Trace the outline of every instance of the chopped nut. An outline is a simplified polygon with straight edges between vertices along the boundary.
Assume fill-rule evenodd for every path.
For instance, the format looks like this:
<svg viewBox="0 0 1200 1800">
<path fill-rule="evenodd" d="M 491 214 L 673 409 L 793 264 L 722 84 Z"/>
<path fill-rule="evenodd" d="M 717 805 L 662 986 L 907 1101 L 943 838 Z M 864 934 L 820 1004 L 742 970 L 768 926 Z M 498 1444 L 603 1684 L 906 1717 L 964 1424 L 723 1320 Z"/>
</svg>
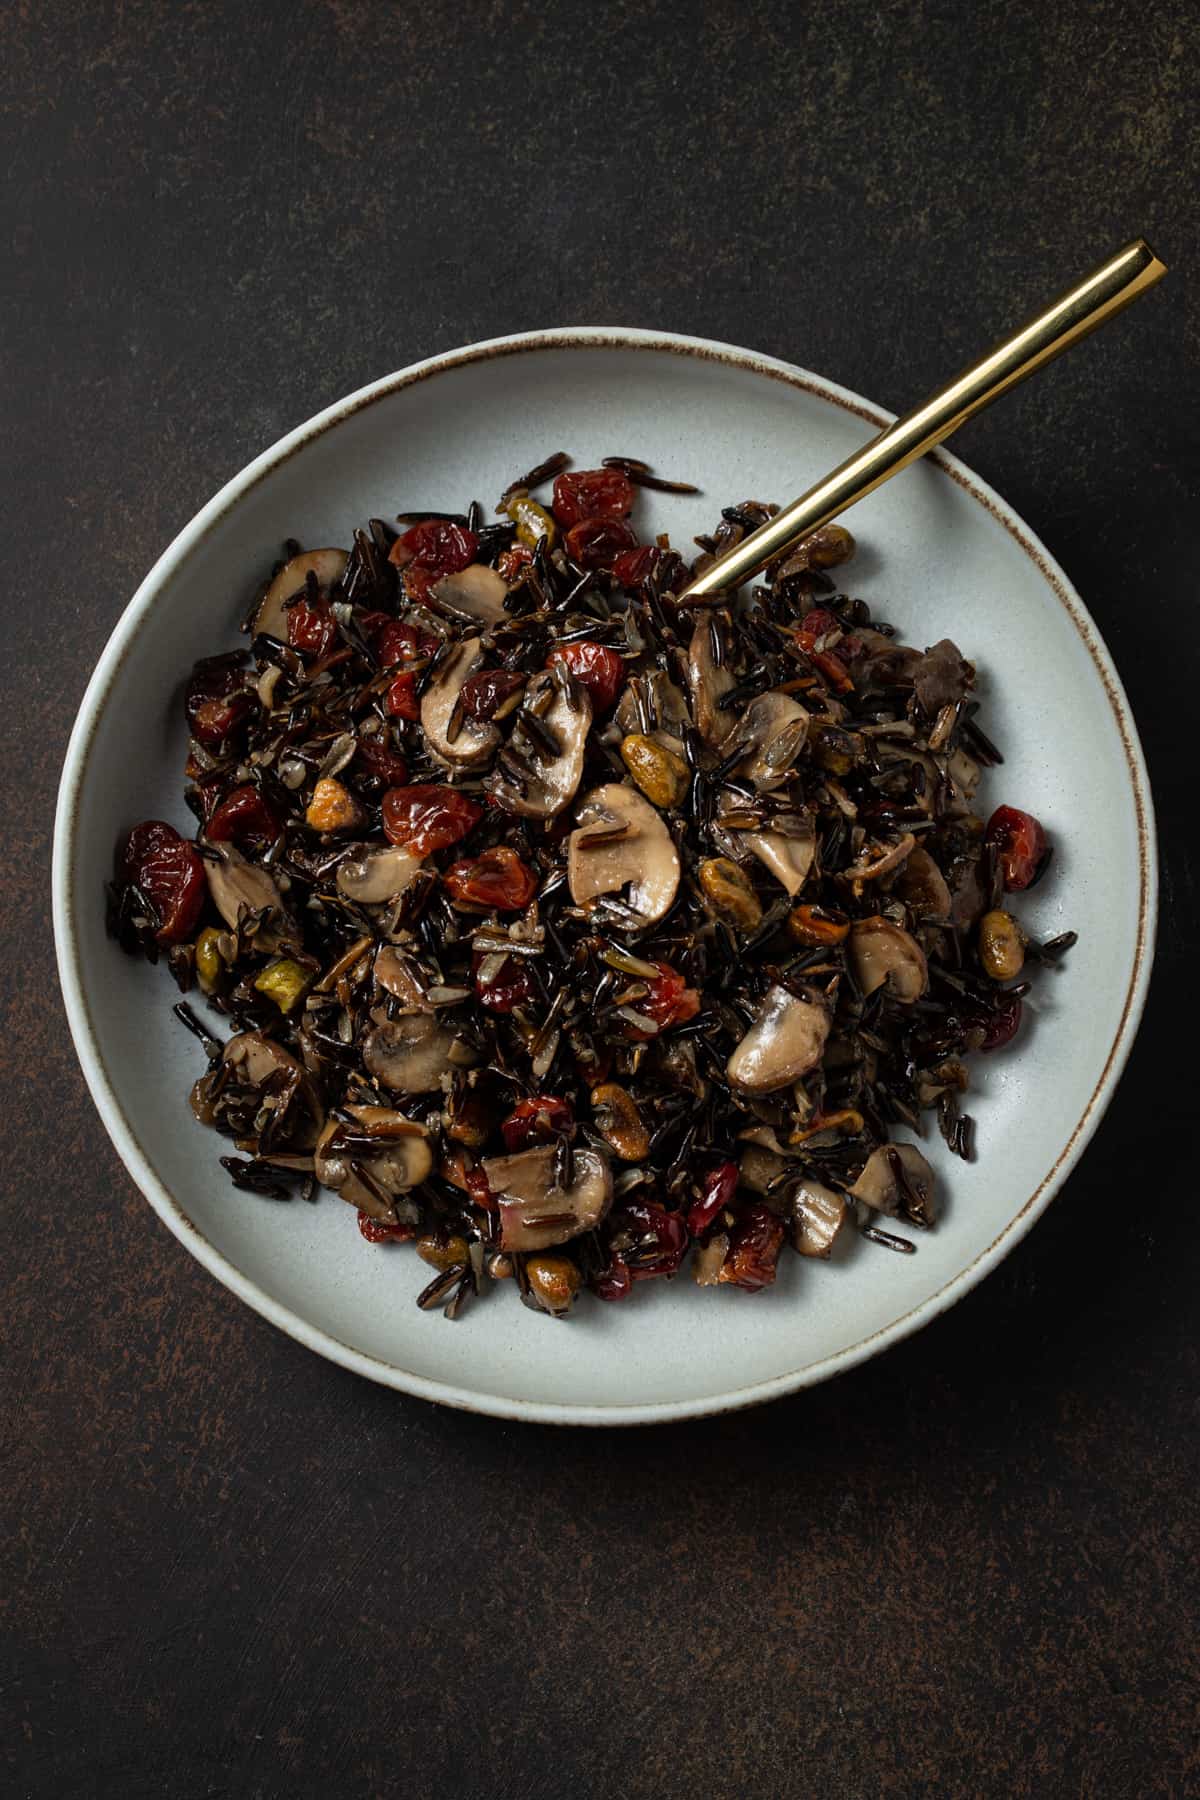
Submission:
<svg viewBox="0 0 1200 1800">
<path fill-rule="evenodd" d="M 359 830 L 367 819 L 365 810 L 353 795 L 337 779 L 325 778 L 317 782 L 305 815 L 306 824 L 314 830 L 324 833 Z"/>
<path fill-rule="evenodd" d="M 443 1242 L 430 1233 L 417 1238 L 415 1246 L 418 1256 L 430 1266 L 442 1272 L 466 1263 L 469 1258 L 468 1245 L 463 1237 L 455 1235 Z"/>
<path fill-rule="evenodd" d="M 524 1266 L 530 1292 L 538 1307 L 556 1317 L 565 1316 L 582 1285 L 582 1276 L 577 1266 L 567 1258 L 554 1256 L 531 1256 Z"/>
<path fill-rule="evenodd" d="M 1025 939 L 1020 927 L 1012 915 L 1002 910 L 993 910 L 985 914 L 979 923 L 978 938 L 980 959 L 986 974 L 993 980 L 999 982 L 1013 979 L 1021 972 L 1025 957 Z"/>
<path fill-rule="evenodd" d="M 690 772 L 684 758 L 644 734 L 636 733 L 625 736 L 620 747 L 620 754 L 635 783 L 655 806 L 666 809 L 680 805 L 687 793 L 690 785 Z"/>
<path fill-rule="evenodd" d="M 222 934 L 216 928 L 206 927 L 197 938 L 194 952 L 196 973 L 201 989 L 206 993 L 212 993 L 223 969 L 223 963 L 218 946 Z"/>
<path fill-rule="evenodd" d="M 254 982 L 255 989 L 273 1001 L 284 1014 L 291 1012 L 299 1001 L 313 979 L 313 972 L 290 959 L 282 959 L 270 965 L 259 974 Z"/>
<path fill-rule="evenodd" d="M 698 872 L 701 889 L 714 909 L 744 930 L 751 931 L 757 928 L 763 918 L 763 908 L 758 896 L 744 871 L 731 858 L 717 857 L 702 861 Z"/>
</svg>

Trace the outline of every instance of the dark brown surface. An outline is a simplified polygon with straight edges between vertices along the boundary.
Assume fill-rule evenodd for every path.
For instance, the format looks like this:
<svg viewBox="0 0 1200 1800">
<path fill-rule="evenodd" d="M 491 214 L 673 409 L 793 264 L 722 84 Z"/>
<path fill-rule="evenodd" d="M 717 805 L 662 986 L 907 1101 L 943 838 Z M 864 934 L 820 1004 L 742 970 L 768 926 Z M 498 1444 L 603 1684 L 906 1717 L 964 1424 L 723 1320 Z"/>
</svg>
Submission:
<svg viewBox="0 0 1200 1800">
<path fill-rule="evenodd" d="M 129 4 L 23 3 L 2 13 L 0 49 L 7 81 L 6 565 L 2 764 L 6 1174 L 4 1672 L 10 1793 L 41 1796 L 368 1795 L 1181 1795 L 1196 1790 L 1197 1295 L 1193 1051 L 1171 1020 L 1196 1000 L 1195 774 L 1179 750 L 1198 692 L 1198 13 L 1186 0 L 1062 5 L 843 0 L 801 9 L 711 4 L 678 21 L 664 7 Z M 164 544 L 221 482 L 287 427 L 360 382 L 438 349 L 526 326 L 589 321 L 658 325 L 754 344 L 899 406 L 1133 231 L 1145 231 L 1174 269 L 1161 293 L 963 434 L 962 453 L 1027 516 L 1085 593 L 1127 681 L 1151 759 L 1167 863 L 1158 978 L 1129 1077 L 1083 1166 L 1032 1237 L 981 1290 L 917 1340 L 826 1389 L 742 1417 L 625 1435 L 517 1428 L 412 1403 L 324 1365 L 241 1307 L 185 1256 L 132 1188 L 91 1110 L 51 979 L 46 851 L 61 751 L 87 675 L 128 593 Z"/>
</svg>

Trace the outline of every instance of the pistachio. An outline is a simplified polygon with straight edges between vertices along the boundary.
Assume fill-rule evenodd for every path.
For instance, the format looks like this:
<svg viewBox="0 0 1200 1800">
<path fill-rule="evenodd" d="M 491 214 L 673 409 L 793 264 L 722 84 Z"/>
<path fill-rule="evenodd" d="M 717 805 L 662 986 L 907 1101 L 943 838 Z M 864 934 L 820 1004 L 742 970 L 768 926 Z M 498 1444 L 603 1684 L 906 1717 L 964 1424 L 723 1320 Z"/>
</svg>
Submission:
<svg viewBox="0 0 1200 1800">
<path fill-rule="evenodd" d="M 582 1285 L 582 1275 L 578 1268 L 570 1259 L 560 1256 L 531 1256 L 524 1267 L 529 1286 L 529 1292 L 537 1307 L 556 1317 L 565 1316 Z"/>
<path fill-rule="evenodd" d="M 271 964 L 258 975 L 253 984 L 256 990 L 273 1001 L 284 1015 L 291 1012 L 300 1000 L 313 978 L 313 972 L 291 959 L 281 959 Z"/>
<path fill-rule="evenodd" d="M 598 1130 L 618 1158 L 633 1163 L 641 1161 L 649 1153 L 650 1137 L 635 1103 L 625 1089 L 614 1083 L 604 1083 L 592 1090 L 591 1098 Z"/>
<path fill-rule="evenodd" d="M 690 781 L 690 773 L 685 759 L 645 734 L 633 733 L 625 737 L 620 746 L 620 754 L 636 785 L 655 806 L 666 809 L 680 805 L 688 792 Z"/>
<path fill-rule="evenodd" d="M 762 905 L 748 877 L 738 864 L 728 857 L 714 857 L 702 861 L 698 873 L 699 883 L 706 898 L 715 910 L 744 930 L 753 931 L 761 922 L 763 915 Z"/>
<path fill-rule="evenodd" d="M 367 820 L 365 810 L 356 798 L 337 779 L 325 778 L 317 782 L 305 815 L 305 822 L 313 830 L 323 833 L 359 830 Z"/>
<path fill-rule="evenodd" d="M 200 933 L 196 941 L 194 951 L 196 973 L 201 988 L 206 994 L 213 991 L 221 975 L 223 964 L 218 945 L 221 934 L 215 927 L 206 927 Z"/>
<path fill-rule="evenodd" d="M 993 910 L 986 913 L 980 921 L 978 929 L 978 943 L 980 959 L 985 972 L 992 980 L 999 982 L 1013 979 L 1021 972 L 1025 957 L 1025 939 L 1020 927 L 1012 915 L 1002 910 Z"/>
</svg>

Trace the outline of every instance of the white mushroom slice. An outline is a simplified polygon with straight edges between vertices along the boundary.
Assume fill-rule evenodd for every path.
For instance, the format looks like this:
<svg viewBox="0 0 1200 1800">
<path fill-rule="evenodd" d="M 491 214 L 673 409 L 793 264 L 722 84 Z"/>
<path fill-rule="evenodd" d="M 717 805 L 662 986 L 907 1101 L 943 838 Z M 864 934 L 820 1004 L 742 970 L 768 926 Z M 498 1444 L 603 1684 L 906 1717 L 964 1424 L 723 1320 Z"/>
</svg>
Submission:
<svg viewBox="0 0 1200 1800">
<path fill-rule="evenodd" d="M 339 891 L 349 899 L 362 904 L 381 904 L 392 900 L 405 891 L 421 868 L 421 860 L 400 845 L 367 850 L 362 855 L 346 859 L 338 867 L 336 880 Z"/>
<path fill-rule="evenodd" d="M 792 1190 L 791 1201 L 793 1212 L 793 1243 L 799 1254 L 810 1257 L 829 1258 L 833 1243 L 845 1219 L 848 1204 L 843 1195 L 817 1180 L 804 1176 Z"/>
<path fill-rule="evenodd" d="M 800 837 L 786 836 L 778 832 L 761 832 L 739 833 L 738 837 L 782 884 L 790 896 L 795 896 L 801 890 L 813 866 L 816 854 L 815 826 L 811 836 Z"/>
<path fill-rule="evenodd" d="M 231 844 L 221 843 L 211 847 L 221 860 L 204 859 L 204 869 L 209 892 L 218 911 L 229 926 L 236 929 L 242 916 L 272 909 L 283 918 L 284 912 L 282 896 L 272 876 L 265 870 L 249 861 Z M 275 948 L 281 940 L 280 933 L 267 921 L 254 937 L 256 945 L 265 950 Z"/>
<path fill-rule="evenodd" d="M 747 755 L 740 766 L 741 772 L 761 790 L 768 790 L 786 778 L 806 740 L 810 714 L 787 694 L 773 690 L 753 698 L 737 723 L 736 730 L 728 745 L 730 752 L 735 745 L 745 745 Z"/>
<path fill-rule="evenodd" d="M 926 958 L 919 944 L 910 934 L 887 919 L 877 915 L 854 923 L 848 941 L 848 948 L 854 975 L 864 996 L 868 996 L 886 983 L 892 997 L 904 1005 L 912 1004 L 924 994 L 928 985 L 928 972 Z"/>
<path fill-rule="evenodd" d="M 982 766 L 962 748 L 957 748 L 946 758 L 946 771 L 958 795 L 964 803 L 972 802 L 982 776 Z"/>
<path fill-rule="evenodd" d="M 949 919 L 952 905 L 950 891 L 938 865 L 928 852 L 918 847 L 911 851 L 891 890 L 908 908 L 913 917 L 922 922 L 941 923 Z"/>
<path fill-rule="evenodd" d="M 764 1146 L 750 1142 L 742 1153 L 739 1162 L 739 1182 L 741 1186 L 759 1194 L 766 1194 L 774 1181 L 783 1174 L 787 1166 L 787 1160 L 784 1155 Z"/>
<path fill-rule="evenodd" d="M 387 945 L 380 947 L 375 957 L 374 974 L 377 984 L 387 993 L 400 1000 L 409 1010 L 429 1012 L 433 1010 L 426 998 L 424 991 L 412 973 L 407 959 L 394 947 Z"/>
<path fill-rule="evenodd" d="M 891 1216 L 902 1215 L 918 1225 L 930 1226 L 936 1215 L 935 1193 L 936 1179 L 932 1167 L 916 1147 L 908 1144 L 886 1144 L 873 1151 L 857 1181 L 849 1191 L 853 1196 L 874 1210 Z"/>
<path fill-rule="evenodd" d="M 480 637 L 462 639 L 435 674 L 420 702 L 420 721 L 430 747 L 445 762 L 462 767 L 473 767 L 487 761 L 501 743 L 501 735 L 496 725 L 463 717 L 455 734 L 451 736 L 451 723 L 464 685 L 483 660 L 484 650 Z"/>
<path fill-rule="evenodd" d="M 487 1159 L 481 1167 L 491 1189 L 498 1196 L 501 1221 L 500 1248 L 505 1251 L 538 1251 L 567 1241 L 596 1226 L 609 1210 L 613 1195 L 611 1171 L 607 1160 L 598 1150 L 577 1150 L 574 1155 L 575 1180 L 570 1188 L 555 1190 L 553 1184 L 556 1147 L 545 1146 L 512 1155 Z"/>
<path fill-rule="evenodd" d="M 585 908 L 604 894 L 617 894 L 629 884 L 625 904 L 638 916 L 639 926 L 649 926 L 664 917 L 676 898 L 680 876 L 680 863 L 674 841 L 660 814 L 633 786 L 624 783 L 609 783 L 591 792 L 577 811 L 579 826 L 568 839 L 568 882 L 575 905 Z"/>
<path fill-rule="evenodd" d="M 325 591 L 341 579 L 348 561 L 347 553 L 341 549 L 325 548 L 302 553 L 290 559 L 273 579 L 255 613 L 254 634 L 266 634 L 282 642 L 288 642 L 288 626 L 286 601 L 306 588 L 309 572 L 314 575 L 320 588 Z"/>
<path fill-rule="evenodd" d="M 819 999 L 799 997 L 776 984 L 767 991 L 755 1021 L 728 1059 L 727 1074 L 732 1085 L 749 1094 L 767 1094 L 797 1081 L 820 1063 L 831 1023 L 827 1006 Z"/>
<path fill-rule="evenodd" d="M 677 753 L 682 750 L 684 730 L 692 722 L 687 700 L 681 688 L 661 670 L 653 670 L 631 677 L 624 686 L 613 717 L 620 737 L 643 733 L 643 716 L 637 704 L 634 681 L 639 683 L 647 704 L 650 730 L 644 734 Z"/>
<path fill-rule="evenodd" d="M 687 663 L 687 676 L 691 699 L 692 715 L 696 726 L 705 742 L 712 746 L 718 746 L 724 742 L 735 722 L 734 712 L 720 710 L 719 700 L 735 686 L 732 676 L 724 666 L 718 666 L 713 657 L 709 620 L 702 614 L 695 627 L 689 645 Z"/>
<path fill-rule="evenodd" d="M 425 1128 L 391 1109 L 353 1104 L 345 1109 L 373 1142 L 371 1150 L 351 1153 L 337 1149 L 331 1142 L 343 1128 L 341 1120 L 329 1119 L 315 1147 L 314 1171 L 319 1182 L 373 1219 L 395 1224 L 401 1214 L 394 1197 L 423 1182 L 433 1170 L 433 1158 Z M 371 1179 L 363 1180 L 351 1166 L 355 1162 Z M 415 1208 L 408 1208 L 407 1213 L 415 1223 Z"/>
<path fill-rule="evenodd" d="M 222 1063 L 235 1071 L 236 1079 L 252 1087 L 261 1087 L 274 1076 L 285 1077 L 278 1085 L 282 1091 L 293 1090 L 308 1117 L 308 1122 L 288 1131 L 289 1148 L 299 1149 L 311 1148 L 324 1124 L 324 1109 L 310 1075 L 301 1062 L 276 1042 L 260 1032 L 241 1032 L 228 1039 L 222 1054 Z M 212 1094 L 212 1075 L 212 1070 L 195 1084 L 191 1097 L 192 1109 L 204 1124 L 214 1124 L 216 1115 Z"/>
<path fill-rule="evenodd" d="M 447 610 L 459 617 L 491 625 L 507 620 L 509 616 L 503 603 L 508 591 L 507 584 L 495 569 L 482 564 L 474 563 L 459 571 L 445 576 L 431 588 L 431 597 Z"/>
<path fill-rule="evenodd" d="M 507 810 L 525 818 L 546 819 L 558 815 L 573 799 L 581 779 L 593 712 L 589 693 L 578 683 L 567 681 L 565 668 L 561 676 L 551 669 L 534 676 L 527 686 L 522 710 L 534 711 L 560 746 L 559 754 L 553 756 L 534 743 L 530 733 L 514 730 L 511 748 L 519 753 L 528 774 L 520 785 L 501 769 L 489 777 L 488 784 Z M 553 691 L 549 705 L 540 712 L 547 690 Z"/>
<path fill-rule="evenodd" d="M 897 843 L 880 848 L 864 849 L 856 860 L 844 872 L 844 878 L 848 881 L 861 883 L 870 880 L 876 880 L 900 867 L 915 849 L 916 840 L 912 833 L 905 833 Z"/>
<path fill-rule="evenodd" d="M 453 1068 L 470 1067 L 478 1059 L 469 1047 L 431 1013 L 415 1013 L 377 1025 L 362 1042 L 362 1060 L 369 1073 L 392 1091 L 411 1094 L 436 1091 Z"/>
</svg>

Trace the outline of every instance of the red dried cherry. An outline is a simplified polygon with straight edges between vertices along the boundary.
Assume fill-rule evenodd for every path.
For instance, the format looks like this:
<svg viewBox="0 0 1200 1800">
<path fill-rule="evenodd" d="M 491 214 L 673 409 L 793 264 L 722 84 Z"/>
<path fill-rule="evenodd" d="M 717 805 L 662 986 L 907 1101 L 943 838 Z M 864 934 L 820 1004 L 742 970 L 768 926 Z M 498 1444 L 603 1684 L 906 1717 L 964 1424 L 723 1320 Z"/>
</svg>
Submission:
<svg viewBox="0 0 1200 1800">
<path fill-rule="evenodd" d="M 370 1243 L 411 1240 L 416 1234 L 416 1226 L 402 1222 L 388 1223 L 372 1219 L 365 1211 L 359 1210 L 357 1215 L 359 1232 Z"/>
<path fill-rule="evenodd" d="M 473 561 L 478 551 L 478 539 L 475 533 L 448 520 L 429 519 L 419 523 L 402 534 L 392 546 L 388 559 L 395 565 L 403 568 L 411 563 L 440 576 L 460 571 Z"/>
<path fill-rule="evenodd" d="M 476 994 L 481 1004 L 491 1010 L 502 1013 L 510 1013 L 517 1007 L 525 1004 L 533 995 L 530 980 L 523 958 L 507 956 L 496 975 L 487 983 L 480 979 L 480 968 L 487 959 L 487 953 L 477 953 L 473 958 L 473 975 Z"/>
<path fill-rule="evenodd" d="M 491 719 L 500 706 L 524 685 L 527 677 L 515 671 L 497 669 L 483 671 L 468 678 L 459 691 L 465 718 L 483 722 Z"/>
<path fill-rule="evenodd" d="M 485 850 L 478 857 L 455 863 L 444 873 L 444 883 L 454 903 L 499 911 L 519 911 L 528 905 L 537 887 L 537 878 L 515 852 L 506 845 Z"/>
<path fill-rule="evenodd" d="M 387 691 L 386 709 L 390 716 L 416 722 L 420 716 L 420 705 L 416 690 L 417 677 L 412 673 L 402 672 L 394 678 Z"/>
<path fill-rule="evenodd" d="M 458 790 L 438 783 L 393 787 L 383 797 L 382 810 L 384 831 L 391 841 L 424 856 L 460 841 L 482 817 L 482 808 Z"/>
<path fill-rule="evenodd" d="M 218 749 L 253 708 L 254 698 L 245 685 L 242 656 L 215 659 L 197 665 L 188 684 L 185 700 L 185 709 L 191 731 L 197 740 L 208 749 Z"/>
<path fill-rule="evenodd" d="M 287 611 L 288 643 L 303 654 L 321 658 L 328 654 L 337 639 L 337 624 L 329 603 L 322 600 L 313 606 L 304 601 L 298 602 Z"/>
<path fill-rule="evenodd" d="M 354 763 L 355 773 L 361 772 L 377 779 L 382 783 L 390 787 L 402 785 L 407 779 L 408 769 L 405 761 L 380 735 L 359 739 Z"/>
<path fill-rule="evenodd" d="M 382 667 L 386 668 L 430 656 L 439 642 L 436 637 L 405 621 L 389 620 L 379 633 L 374 646 Z"/>
<path fill-rule="evenodd" d="M 522 544 L 514 544 L 500 553 L 496 561 L 496 570 L 506 582 L 511 584 L 526 566 L 533 561 L 532 551 Z"/>
<path fill-rule="evenodd" d="M 688 1231 L 681 1215 L 667 1212 L 659 1203 L 651 1201 L 629 1201 L 622 1208 L 621 1218 L 637 1241 L 634 1248 L 622 1253 L 633 1281 L 674 1274 L 679 1267 L 688 1244 Z"/>
<path fill-rule="evenodd" d="M 632 1290 L 632 1275 L 622 1257 L 614 1253 L 605 1269 L 592 1278 L 591 1289 L 601 1301 L 612 1302 L 626 1298 Z"/>
<path fill-rule="evenodd" d="M 496 1210 L 499 1201 L 491 1187 L 485 1174 L 480 1167 L 465 1172 L 463 1178 L 468 1193 L 473 1203 L 487 1210 Z"/>
<path fill-rule="evenodd" d="M 572 1126 L 574 1122 L 573 1108 L 567 1100 L 554 1096 L 537 1096 L 520 1102 L 510 1116 L 500 1126 L 506 1149 L 512 1153 L 552 1140 L 556 1135 Z"/>
<path fill-rule="evenodd" d="M 277 837 L 280 829 L 279 819 L 258 788 L 252 782 L 235 787 L 216 808 L 207 825 L 207 836 L 214 842 L 225 841 L 270 843 Z"/>
<path fill-rule="evenodd" d="M 624 661 L 617 652 L 601 644 L 588 640 L 557 646 L 549 652 L 548 663 L 563 662 L 575 678 L 587 691 L 591 699 L 594 713 L 598 716 L 611 707 L 625 681 L 626 671 Z"/>
<path fill-rule="evenodd" d="M 159 918 L 155 938 L 161 945 L 177 943 L 188 937 L 200 914 L 206 890 L 203 862 L 194 844 L 184 838 L 168 823 L 153 820 L 140 823 L 129 832 L 119 852 L 117 862 L 118 881 L 136 884 Z"/>
<path fill-rule="evenodd" d="M 621 519 L 633 509 L 636 488 L 620 470 L 602 468 L 560 474 L 554 482 L 552 510 L 558 523 L 566 529 L 589 519 Z"/>
<path fill-rule="evenodd" d="M 686 1022 L 696 1016 L 700 1009 L 700 997 L 698 992 L 687 985 L 685 977 L 667 963 L 658 961 L 655 965 L 660 972 L 655 980 L 648 982 L 648 994 L 636 1003 L 635 1009 L 653 1018 L 661 1031 Z"/>
<path fill-rule="evenodd" d="M 708 1172 L 702 1180 L 699 1196 L 687 1212 L 687 1227 L 692 1236 L 698 1236 L 708 1229 L 720 1211 L 732 1203 L 738 1185 L 739 1173 L 738 1165 L 731 1161 L 723 1161 Z"/>
<path fill-rule="evenodd" d="M 1046 858 L 1048 847 L 1047 835 L 1039 820 L 1033 814 L 1008 806 L 1001 806 L 992 813 L 986 828 L 986 840 L 998 857 L 1006 891 L 1018 891 L 1028 888 L 1035 880 Z"/>
<path fill-rule="evenodd" d="M 622 552 L 637 546 L 636 534 L 623 520 L 612 518 L 587 518 L 567 530 L 565 541 L 568 554 L 582 569 L 611 571 L 615 560 Z"/>
<path fill-rule="evenodd" d="M 657 545 L 646 545 L 621 552 L 614 561 L 612 573 L 619 585 L 628 589 L 635 588 L 661 568 L 662 574 L 659 585 L 662 592 L 674 591 L 685 585 L 688 573 L 681 557 L 673 550 L 665 550 Z"/>
<path fill-rule="evenodd" d="M 1021 997 L 1010 993 L 998 994 L 996 1005 L 980 1016 L 978 1023 L 984 1031 L 980 1049 L 985 1052 L 996 1050 L 1008 1044 L 1016 1034 L 1020 1026 L 1023 1008 Z"/>
<path fill-rule="evenodd" d="M 718 1276 L 719 1282 L 732 1284 L 754 1292 L 772 1284 L 776 1278 L 778 1258 L 785 1234 L 784 1224 L 765 1204 L 758 1202 L 749 1205 L 731 1233 L 729 1250 Z"/>
</svg>

